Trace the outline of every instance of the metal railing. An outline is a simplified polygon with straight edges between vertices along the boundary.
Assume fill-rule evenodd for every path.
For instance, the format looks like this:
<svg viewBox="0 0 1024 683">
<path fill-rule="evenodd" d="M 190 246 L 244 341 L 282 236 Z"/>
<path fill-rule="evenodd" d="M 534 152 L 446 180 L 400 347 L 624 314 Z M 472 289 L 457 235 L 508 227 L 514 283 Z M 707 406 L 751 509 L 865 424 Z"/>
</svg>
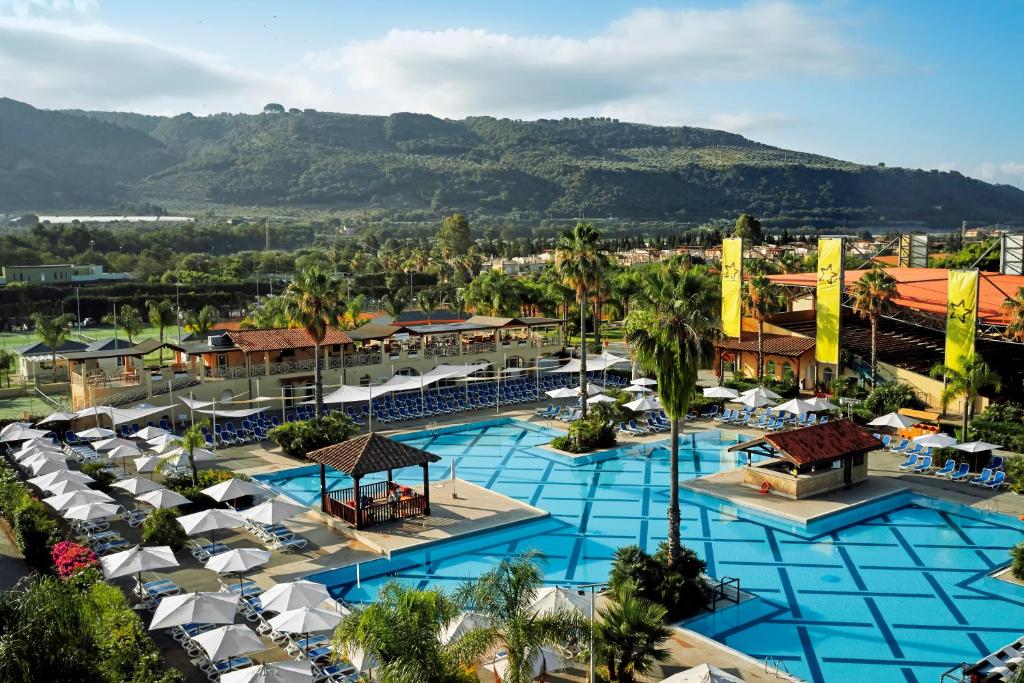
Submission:
<svg viewBox="0 0 1024 683">
<path fill-rule="evenodd" d="M 415 491 L 407 490 L 399 500 L 387 501 L 388 497 L 393 491 L 402 487 L 388 481 L 382 481 L 359 486 L 360 495 L 370 500 L 369 504 L 361 507 L 362 527 L 402 519 L 423 515 L 426 509 L 426 498 Z M 322 502 L 323 511 L 334 517 L 341 519 L 354 526 L 356 525 L 355 494 L 353 487 L 327 492 Z"/>
<path fill-rule="evenodd" d="M 777 677 L 781 677 L 783 671 L 788 678 L 790 674 L 784 660 L 775 656 L 767 656 L 765 659 L 765 673 L 773 673 Z"/>
<path fill-rule="evenodd" d="M 711 592 L 709 602 L 710 611 L 716 611 L 718 603 L 724 600 L 738 605 L 740 601 L 740 579 L 732 577 L 723 577 L 711 585 Z"/>
</svg>

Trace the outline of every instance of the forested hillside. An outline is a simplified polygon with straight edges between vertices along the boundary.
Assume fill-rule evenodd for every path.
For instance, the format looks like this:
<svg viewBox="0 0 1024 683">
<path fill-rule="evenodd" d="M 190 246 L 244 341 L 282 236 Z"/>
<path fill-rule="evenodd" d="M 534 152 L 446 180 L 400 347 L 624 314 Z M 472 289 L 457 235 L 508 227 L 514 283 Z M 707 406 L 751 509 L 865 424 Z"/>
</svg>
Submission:
<svg viewBox="0 0 1024 683">
<path fill-rule="evenodd" d="M 131 201 L 152 201 L 171 209 L 250 206 L 391 210 L 420 216 L 454 210 L 486 215 L 515 215 L 527 218 L 591 216 L 697 221 L 749 212 L 767 218 L 840 221 L 921 220 L 936 225 L 955 225 L 966 216 L 975 221 L 1015 220 L 1024 214 L 1024 191 L 1006 186 L 994 186 L 956 174 L 860 165 L 764 145 L 731 133 L 688 127 L 659 127 L 599 119 L 517 121 L 479 116 L 457 121 L 406 113 L 382 117 L 295 110 L 275 114 L 156 117 L 125 113 L 39 110 L 11 100 L 0 100 L 0 210 L 100 209 Z"/>
</svg>

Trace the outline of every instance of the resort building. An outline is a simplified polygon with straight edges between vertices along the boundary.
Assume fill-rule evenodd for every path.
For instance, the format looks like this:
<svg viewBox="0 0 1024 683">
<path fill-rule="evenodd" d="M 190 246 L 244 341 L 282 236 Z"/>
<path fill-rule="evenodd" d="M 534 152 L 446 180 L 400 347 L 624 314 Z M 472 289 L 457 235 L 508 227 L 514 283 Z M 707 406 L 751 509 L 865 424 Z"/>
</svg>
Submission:
<svg viewBox="0 0 1024 683">
<path fill-rule="evenodd" d="M 120 281 L 127 280 L 132 277 L 130 273 L 105 273 L 102 265 L 51 264 L 47 265 L 3 266 L 2 271 L 3 284 L 20 283 L 46 285 L 65 285 L 88 284 L 109 281 Z"/>
</svg>

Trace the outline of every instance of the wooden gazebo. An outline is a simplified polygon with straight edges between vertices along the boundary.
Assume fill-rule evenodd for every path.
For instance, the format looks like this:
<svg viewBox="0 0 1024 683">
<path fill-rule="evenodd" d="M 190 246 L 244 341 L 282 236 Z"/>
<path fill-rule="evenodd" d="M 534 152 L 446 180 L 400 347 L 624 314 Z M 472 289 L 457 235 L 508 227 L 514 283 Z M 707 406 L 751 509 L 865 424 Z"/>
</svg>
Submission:
<svg viewBox="0 0 1024 683">
<path fill-rule="evenodd" d="M 323 512 L 347 522 L 358 529 L 374 524 L 422 515 L 430 515 L 429 494 L 429 464 L 441 460 L 437 455 L 373 433 L 307 453 L 307 459 L 320 464 L 321 502 Z M 423 494 L 393 482 L 393 470 L 418 465 L 423 469 Z M 327 465 L 350 476 L 354 482 L 352 487 L 328 491 L 326 487 L 326 470 Z M 387 472 L 387 480 L 364 485 L 360 484 L 362 477 L 379 472 Z"/>
</svg>

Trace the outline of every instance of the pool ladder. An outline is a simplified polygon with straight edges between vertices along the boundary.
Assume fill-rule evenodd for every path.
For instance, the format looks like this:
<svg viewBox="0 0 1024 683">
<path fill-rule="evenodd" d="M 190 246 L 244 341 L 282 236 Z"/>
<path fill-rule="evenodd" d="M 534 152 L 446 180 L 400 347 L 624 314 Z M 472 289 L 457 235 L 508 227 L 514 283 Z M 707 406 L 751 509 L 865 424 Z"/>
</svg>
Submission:
<svg viewBox="0 0 1024 683">
<path fill-rule="evenodd" d="M 777 657 L 769 656 L 764 659 L 765 673 L 773 673 L 777 677 L 782 677 L 783 670 L 787 676 L 784 676 L 789 679 L 791 675 L 784 661 Z"/>
</svg>

